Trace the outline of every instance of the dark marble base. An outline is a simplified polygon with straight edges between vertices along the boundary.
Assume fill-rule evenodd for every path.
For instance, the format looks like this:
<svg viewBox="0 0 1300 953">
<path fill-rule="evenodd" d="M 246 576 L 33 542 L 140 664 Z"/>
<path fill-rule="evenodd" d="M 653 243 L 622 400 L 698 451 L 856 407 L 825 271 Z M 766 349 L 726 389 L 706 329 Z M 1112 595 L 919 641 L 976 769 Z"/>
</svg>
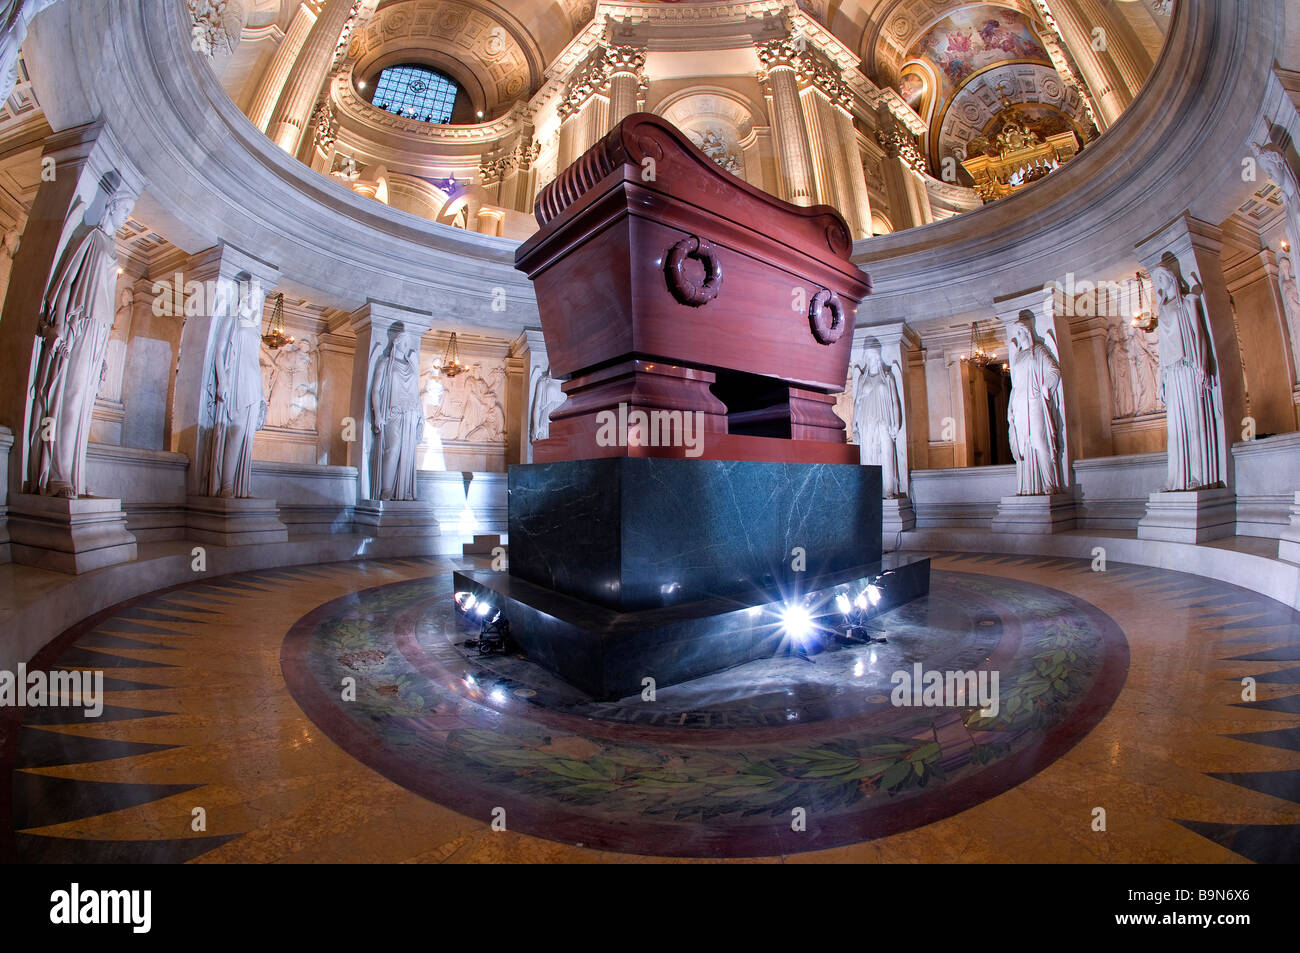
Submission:
<svg viewBox="0 0 1300 953">
<path fill-rule="evenodd" d="M 784 651 L 816 651 L 835 642 L 834 627 L 842 621 L 834 596 L 843 592 L 852 600 L 871 582 L 880 588 L 881 601 L 867 612 L 868 619 L 929 592 L 930 559 L 893 555 L 872 564 L 821 576 L 817 589 L 778 588 L 743 598 L 719 596 L 679 605 L 623 612 L 548 589 L 504 572 L 468 571 L 453 574 L 456 592 L 469 592 L 501 609 L 510 626 L 510 635 L 527 657 L 597 699 L 611 699 L 641 693 L 648 677 L 659 688 Z M 807 641 L 796 642 L 783 626 L 783 609 L 795 600 L 806 605 L 816 624 Z"/>
<path fill-rule="evenodd" d="M 805 592 L 825 587 L 830 577 L 879 562 L 881 555 L 881 482 L 879 467 L 816 463 L 781 463 L 695 459 L 612 458 L 579 460 L 511 467 L 509 473 L 510 574 L 520 580 L 622 613 L 693 603 L 720 596 L 760 602 L 762 591 Z"/>
</svg>

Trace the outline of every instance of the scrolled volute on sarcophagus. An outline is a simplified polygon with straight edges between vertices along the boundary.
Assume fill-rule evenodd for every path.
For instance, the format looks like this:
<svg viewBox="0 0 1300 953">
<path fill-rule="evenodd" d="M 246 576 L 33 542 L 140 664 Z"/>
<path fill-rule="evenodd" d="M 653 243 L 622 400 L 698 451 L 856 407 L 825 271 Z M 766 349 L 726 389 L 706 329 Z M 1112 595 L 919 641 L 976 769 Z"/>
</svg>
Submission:
<svg viewBox="0 0 1300 953">
<path fill-rule="evenodd" d="M 553 374 L 565 377 L 568 399 L 552 417 L 548 439 L 534 445 L 534 459 L 541 462 L 614 456 L 702 456 L 707 459 L 840 463 L 857 462 L 833 405 L 847 378 L 857 305 L 871 292 L 870 279 L 850 262 L 851 236 L 843 218 L 830 206 L 798 207 L 776 198 L 723 170 L 668 121 L 645 113 L 630 116 L 540 192 L 535 210 L 541 229 L 517 251 L 516 266 L 533 280 Z M 601 438 L 601 423 L 616 414 L 622 422 L 639 410 L 647 414 L 693 413 L 703 432 L 702 448 L 660 438 L 667 430 L 652 423 L 647 433 L 613 441 Z"/>
</svg>

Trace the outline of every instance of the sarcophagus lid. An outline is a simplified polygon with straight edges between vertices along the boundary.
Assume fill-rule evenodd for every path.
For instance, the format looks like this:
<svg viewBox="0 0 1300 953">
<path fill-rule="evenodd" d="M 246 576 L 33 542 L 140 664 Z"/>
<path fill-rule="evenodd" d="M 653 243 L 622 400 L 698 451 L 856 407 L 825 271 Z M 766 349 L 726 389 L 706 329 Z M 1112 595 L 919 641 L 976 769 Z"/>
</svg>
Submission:
<svg viewBox="0 0 1300 953">
<path fill-rule="evenodd" d="M 516 252 L 516 266 L 534 281 L 552 376 L 569 376 L 627 359 L 655 360 L 703 370 L 756 375 L 808 390 L 838 394 L 846 382 L 857 305 L 871 291 L 870 279 L 850 262 L 851 235 L 842 217 L 830 206 L 799 207 L 778 199 L 722 169 L 667 120 L 643 113 L 631 115 L 541 191 L 534 210 L 541 229 Z"/>
</svg>

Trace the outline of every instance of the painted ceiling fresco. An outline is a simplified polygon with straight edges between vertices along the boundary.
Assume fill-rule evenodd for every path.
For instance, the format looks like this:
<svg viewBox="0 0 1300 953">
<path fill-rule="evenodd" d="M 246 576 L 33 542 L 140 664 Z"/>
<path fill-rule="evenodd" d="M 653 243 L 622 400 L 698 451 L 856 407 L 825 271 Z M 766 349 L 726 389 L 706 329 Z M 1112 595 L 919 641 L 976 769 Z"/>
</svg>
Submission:
<svg viewBox="0 0 1300 953">
<path fill-rule="evenodd" d="M 933 65 L 942 83 L 942 99 L 947 100 L 972 75 L 996 64 L 1012 61 L 1030 61 L 1052 65 L 1048 55 L 1027 21 L 1021 14 L 1006 8 L 990 5 L 980 5 L 955 12 L 937 23 L 921 38 L 913 49 L 913 55 L 928 61 Z"/>
</svg>

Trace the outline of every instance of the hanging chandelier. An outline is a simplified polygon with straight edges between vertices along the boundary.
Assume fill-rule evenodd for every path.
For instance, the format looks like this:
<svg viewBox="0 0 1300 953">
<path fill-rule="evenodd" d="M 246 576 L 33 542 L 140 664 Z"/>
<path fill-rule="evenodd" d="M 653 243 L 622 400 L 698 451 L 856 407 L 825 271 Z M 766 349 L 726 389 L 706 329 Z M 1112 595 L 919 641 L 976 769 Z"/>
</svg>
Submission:
<svg viewBox="0 0 1300 953">
<path fill-rule="evenodd" d="M 978 333 L 977 322 L 971 322 L 970 347 L 969 353 L 961 358 L 962 362 L 974 367 L 983 368 L 991 367 L 998 363 L 995 357 L 984 350 L 978 340 Z"/>
<path fill-rule="evenodd" d="M 1150 293 L 1147 291 L 1142 272 L 1135 273 L 1135 291 L 1137 299 L 1133 311 L 1131 322 L 1132 326 L 1141 330 L 1148 332 L 1154 331 L 1158 324 L 1158 320 Z"/>
<path fill-rule="evenodd" d="M 465 371 L 465 367 L 460 361 L 456 334 L 452 333 L 442 359 L 441 368 L 443 376 L 454 377 Z"/>
<path fill-rule="evenodd" d="M 283 321 L 284 309 L 284 293 L 280 292 L 273 296 L 274 304 L 272 314 L 267 324 L 265 333 L 261 336 L 263 343 L 270 350 L 274 351 L 288 344 L 294 344 L 294 337 L 285 334 Z"/>
</svg>

